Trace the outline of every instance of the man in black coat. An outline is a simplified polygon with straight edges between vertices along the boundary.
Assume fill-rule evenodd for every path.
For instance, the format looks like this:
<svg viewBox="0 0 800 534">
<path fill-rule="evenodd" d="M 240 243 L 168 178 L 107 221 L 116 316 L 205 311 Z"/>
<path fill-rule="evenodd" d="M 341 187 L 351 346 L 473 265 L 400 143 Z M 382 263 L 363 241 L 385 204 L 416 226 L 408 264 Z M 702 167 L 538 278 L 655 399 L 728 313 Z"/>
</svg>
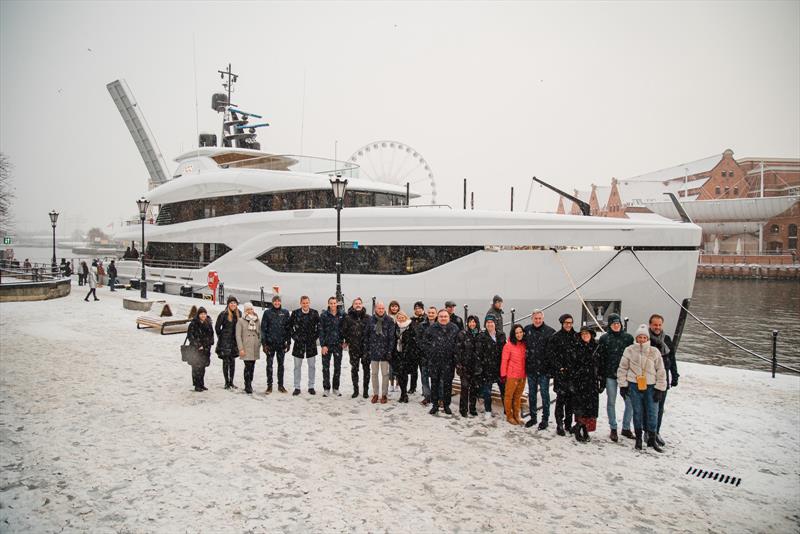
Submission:
<svg viewBox="0 0 800 534">
<path fill-rule="evenodd" d="M 341 324 L 343 338 L 348 349 L 353 387 L 352 399 L 359 396 L 359 366 L 363 372 L 363 398 L 368 398 L 368 392 L 370 376 L 369 371 L 370 364 L 369 359 L 364 353 L 363 343 L 365 330 L 369 320 L 361 298 L 356 297 Z"/>
<path fill-rule="evenodd" d="M 418 380 L 418 373 L 420 358 L 419 342 L 414 342 L 414 360 L 416 363 L 409 372 L 410 376 L 408 394 L 412 394 L 416 392 L 416 387 Z M 414 303 L 414 316 L 410 318 L 412 322 L 411 328 L 414 330 L 414 339 L 420 339 L 416 337 L 418 334 L 417 327 L 426 321 L 426 317 L 424 305 L 420 300 Z"/>
<path fill-rule="evenodd" d="M 573 410 L 572 405 L 572 387 L 570 374 L 574 367 L 580 347 L 580 340 L 573 327 L 573 317 L 569 314 L 563 314 L 559 319 L 562 328 L 550 337 L 546 350 L 547 358 L 552 364 L 554 389 L 557 395 L 555 410 L 555 415 L 557 426 L 557 434 L 562 436 L 566 435 L 565 431 L 571 431 Z"/>
<path fill-rule="evenodd" d="M 452 392 L 452 384 L 454 372 L 454 360 L 457 336 L 460 330 L 456 325 L 450 322 L 450 314 L 444 309 L 438 312 L 437 322 L 426 329 L 424 342 L 429 360 L 428 364 L 431 381 L 431 401 L 432 407 L 429 413 L 434 416 L 438 411 L 439 396 L 442 395 L 444 413 L 452 415 L 450 407 Z"/>
<path fill-rule="evenodd" d="M 457 326 L 459 330 L 464 330 L 464 325 L 463 321 L 455 312 L 456 307 L 456 303 L 452 301 L 447 301 L 445 304 L 445 308 L 448 313 L 450 318 L 450 322 Z"/>
<path fill-rule="evenodd" d="M 667 390 L 662 393 L 658 406 L 658 415 L 655 439 L 659 446 L 664 446 L 665 443 L 661 437 L 660 433 L 666 396 L 670 387 L 677 387 L 679 376 L 674 345 L 673 341 L 663 330 L 663 317 L 657 314 L 653 314 L 649 320 L 649 330 L 651 346 L 657 349 L 661 352 L 665 370 L 667 373 Z"/>
<path fill-rule="evenodd" d="M 288 392 L 284 386 L 284 355 L 289 350 L 291 343 L 290 314 L 287 310 L 282 308 L 282 303 L 280 295 L 273 295 L 272 300 L 272 306 L 264 311 L 261 322 L 263 351 L 266 355 L 267 362 L 266 369 L 268 386 L 265 393 L 271 394 L 273 386 L 273 361 L 277 358 L 277 373 L 278 391 L 282 393 Z"/>
<path fill-rule="evenodd" d="M 308 363 L 308 393 L 314 396 L 315 368 L 317 349 L 317 341 L 319 337 L 319 315 L 317 311 L 310 308 L 310 297 L 303 295 L 300 300 L 300 308 L 293 311 L 290 320 L 291 336 L 294 342 L 292 353 L 294 358 L 294 388 L 293 395 L 299 395 L 302 375 L 302 363 L 305 358 Z"/>
<path fill-rule="evenodd" d="M 110 291 L 115 291 L 115 286 L 117 282 L 117 278 L 118 274 L 117 269 L 115 264 L 115 260 L 111 260 L 108 267 L 108 271 Z"/>
<path fill-rule="evenodd" d="M 397 338 L 397 326 L 395 322 L 386 312 L 386 308 L 384 302 L 377 302 L 375 309 L 375 313 L 368 322 L 364 337 L 364 351 L 370 362 L 373 396 L 371 402 L 385 404 L 388 400 L 389 364 L 396 348 Z"/>
<path fill-rule="evenodd" d="M 320 343 L 322 355 L 323 373 L 323 396 L 328 397 L 331 393 L 330 364 L 332 357 L 334 365 L 333 378 L 332 384 L 334 396 L 342 396 L 339 392 L 343 341 L 341 333 L 341 325 L 344 315 L 338 308 L 338 304 L 335 297 L 329 297 L 328 302 L 328 308 L 320 315 Z"/>
<path fill-rule="evenodd" d="M 526 357 L 526 370 L 528 386 L 528 398 L 531 417 L 525 426 L 529 428 L 537 423 L 537 389 L 542 397 L 542 420 L 537 429 L 542 430 L 548 428 L 550 412 L 550 399 L 549 388 L 551 372 L 551 362 L 548 361 L 546 348 L 548 340 L 556 331 L 544 322 L 544 311 L 536 309 L 532 315 L 532 324 L 524 328 L 527 346 Z"/>
<path fill-rule="evenodd" d="M 412 326 L 416 329 L 415 338 L 418 340 L 417 347 L 423 398 L 421 402 L 422 406 L 427 406 L 431 401 L 431 382 L 429 370 L 429 360 L 428 349 L 425 343 L 425 334 L 429 327 L 436 323 L 437 310 L 434 306 L 430 306 L 427 311 L 424 319 L 416 323 Z"/>
</svg>

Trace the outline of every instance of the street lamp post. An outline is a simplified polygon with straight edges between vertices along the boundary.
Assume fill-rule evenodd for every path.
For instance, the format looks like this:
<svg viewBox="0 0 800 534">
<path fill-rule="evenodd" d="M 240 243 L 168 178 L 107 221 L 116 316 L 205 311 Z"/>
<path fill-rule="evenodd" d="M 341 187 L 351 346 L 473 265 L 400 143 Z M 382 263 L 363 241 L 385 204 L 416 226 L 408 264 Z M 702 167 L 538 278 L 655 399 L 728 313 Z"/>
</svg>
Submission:
<svg viewBox="0 0 800 534">
<path fill-rule="evenodd" d="M 56 242 L 55 233 L 56 225 L 59 213 L 54 210 L 52 210 L 49 214 L 53 231 L 52 260 L 51 268 L 53 277 L 57 277 Z"/>
<path fill-rule="evenodd" d="M 336 298 L 339 311 L 344 308 L 343 298 L 341 290 L 341 276 L 342 258 L 341 235 L 341 211 L 343 207 L 343 201 L 348 181 L 347 179 L 341 180 L 341 174 L 337 173 L 335 179 L 331 176 L 330 181 L 332 187 L 337 215 L 337 232 L 336 241 L 337 251 L 336 274 Z"/>
<path fill-rule="evenodd" d="M 140 282 L 141 294 L 142 299 L 147 299 L 146 271 L 145 270 L 145 253 L 146 249 L 145 244 L 145 239 L 144 235 L 145 223 L 149 201 L 142 196 L 137 202 L 140 216 L 142 233 L 141 245 L 142 249 L 141 254 L 141 278 Z"/>
</svg>

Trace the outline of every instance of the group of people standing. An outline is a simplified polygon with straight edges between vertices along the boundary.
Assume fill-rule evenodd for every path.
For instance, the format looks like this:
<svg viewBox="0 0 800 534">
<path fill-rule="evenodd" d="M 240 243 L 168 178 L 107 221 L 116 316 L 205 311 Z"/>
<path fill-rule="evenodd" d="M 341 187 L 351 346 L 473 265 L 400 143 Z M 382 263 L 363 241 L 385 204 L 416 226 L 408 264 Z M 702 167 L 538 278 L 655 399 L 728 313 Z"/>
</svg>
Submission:
<svg viewBox="0 0 800 534">
<path fill-rule="evenodd" d="M 89 285 L 89 290 L 83 300 L 88 301 L 91 295 L 95 301 L 99 300 L 96 293 L 98 285 L 102 287 L 107 283 L 111 291 L 114 292 L 117 281 L 117 269 L 115 264 L 115 260 L 111 260 L 106 270 L 101 260 L 91 260 L 91 268 L 85 260 L 80 262 L 78 273 L 78 285 Z M 70 263 L 63 262 L 67 265 Z"/>
<path fill-rule="evenodd" d="M 597 341 L 594 329 L 584 325 L 576 331 L 571 314 L 559 316 L 559 331 L 545 324 L 543 310 L 533 310 L 530 326 L 512 325 L 507 339 L 503 328 L 503 299 L 496 295 L 482 323 L 478 317 L 470 314 L 465 323 L 455 313 L 455 303 L 449 300 L 442 309 L 415 302 L 412 316 L 403 312 L 396 301 L 375 303 L 372 315 L 366 312 L 362 299 L 356 298 L 345 313 L 331 296 L 323 313 L 314 310 L 307 295 L 300 298 L 300 307 L 291 312 L 283 308 L 281 298 L 276 295 L 260 319 L 249 302 L 240 313 L 238 300 L 232 295 L 214 324 L 203 307 L 189 325 L 187 340 L 209 357 L 216 333 L 216 352 L 222 363 L 226 389 L 234 388 L 236 358 L 244 361 L 244 391 L 252 394 L 255 363 L 262 351 L 266 356 L 267 395 L 273 392 L 274 376 L 280 393 L 288 393 L 284 385 L 284 359 L 289 350 L 294 358 L 293 395 L 301 395 L 303 363 L 307 363 L 307 394 L 315 395 L 316 356 L 322 352 L 323 396 L 340 396 L 342 349 L 349 350 L 353 399 L 362 396 L 375 404 L 387 404 L 390 384 L 397 383 L 401 392 L 398 401 L 405 404 L 421 382 L 422 403 L 433 416 L 441 410 L 450 415 L 454 376 L 458 374 L 460 391 L 459 412 L 463 417 L 478 416 L 477 401 L 482 398 L 485 418 L 492 418 L 492 388 L 497 385 L 508 423 L 545 430 L 550 426 L 550 381 L 556 394 L 555 409 L 556 434 L 585 442 L 596 428 L 601 393 L 605 390 L 611 441 L 619 441 L 616 411 L 617 392 L 625 404 L 621 435 L 633 439 L 638 450 L 646 445 L 661 453 L 664 442 L 660 435 L 667 389 L 678 385 L 678 373 L 672 341 L 663 331 L 663 318 L 656 313 L 632 335 L 626 332 L 617 313 L 608 316 L 608 329 Z M 194 390 L 204 392 L 204 366 L 192 368 Z M 523 421 L 522 398 L 527 384 L 529 420 Z M 543 403 L 538 421 L 538 396 Z"/>
</svg>

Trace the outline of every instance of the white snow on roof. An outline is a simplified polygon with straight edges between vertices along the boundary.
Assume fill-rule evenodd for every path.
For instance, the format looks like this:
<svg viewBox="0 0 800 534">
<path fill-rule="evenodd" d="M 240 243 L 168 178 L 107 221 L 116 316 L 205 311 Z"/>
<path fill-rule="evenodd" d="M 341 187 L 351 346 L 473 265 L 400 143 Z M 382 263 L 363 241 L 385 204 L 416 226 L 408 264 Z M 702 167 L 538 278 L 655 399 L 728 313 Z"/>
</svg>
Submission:
<svg viewBox="0 0 800 534">
<path fill-rule="evenodd" d="M 715 167 L 722 158 L 723 154 L 716 154 L 711 156 L 690 162 L 680 164 L 676 166 L 636 176 L 626 179 L 626 181 L 651 181 L 662 182 L 688 175 L 693 175 L 709 171 Z"/>
</svg>

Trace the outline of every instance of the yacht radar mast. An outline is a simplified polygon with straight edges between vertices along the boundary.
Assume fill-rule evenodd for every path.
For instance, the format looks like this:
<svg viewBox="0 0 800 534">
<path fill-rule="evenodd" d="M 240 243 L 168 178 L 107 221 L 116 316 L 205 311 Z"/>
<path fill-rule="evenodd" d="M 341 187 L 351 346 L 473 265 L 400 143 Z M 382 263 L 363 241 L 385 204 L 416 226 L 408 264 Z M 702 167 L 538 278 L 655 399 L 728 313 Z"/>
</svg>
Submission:
<svg viewBox="0 0 800 534">
<path fill-rule="evenodd" d="M 256 139 L 256 128 L 269 127 L 269 123 L 249 124 L 250 118 L 262 119 L 261 115 L 240 110 L 231 101 L 231 97 L 234 90 L 234 85 L 238 80 L 239 75 L 233 72 L 229 63 L 226 70 L 218 70 L 225 92 L 212 94 L 212 109 L 223 114 L 222 129 L 219 146 L 260 150 L 260 144 Z M 200 141 L 200 146 L 217 146 L 216 135 L 202 134 Z"/>
</svg>

